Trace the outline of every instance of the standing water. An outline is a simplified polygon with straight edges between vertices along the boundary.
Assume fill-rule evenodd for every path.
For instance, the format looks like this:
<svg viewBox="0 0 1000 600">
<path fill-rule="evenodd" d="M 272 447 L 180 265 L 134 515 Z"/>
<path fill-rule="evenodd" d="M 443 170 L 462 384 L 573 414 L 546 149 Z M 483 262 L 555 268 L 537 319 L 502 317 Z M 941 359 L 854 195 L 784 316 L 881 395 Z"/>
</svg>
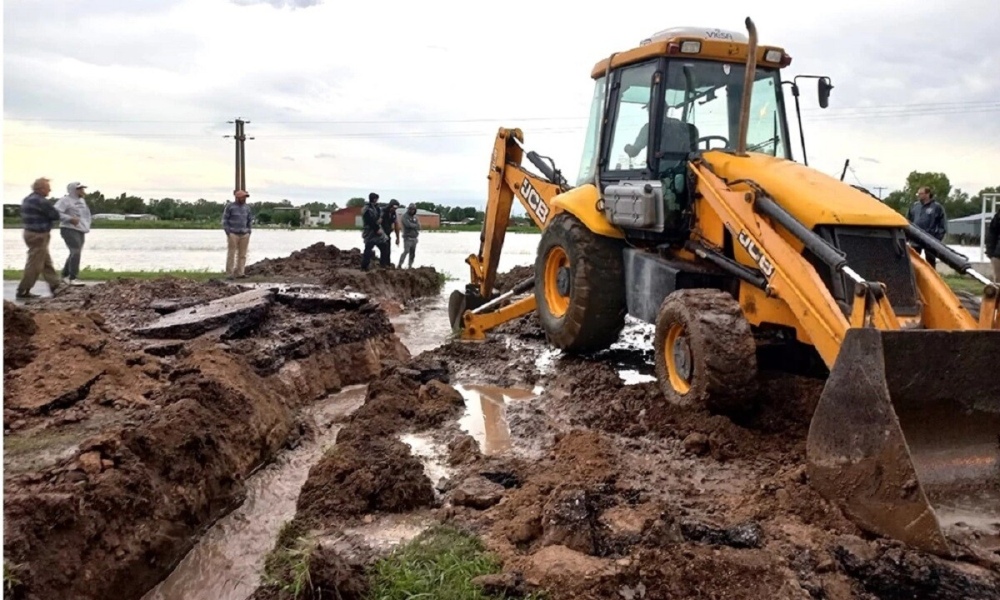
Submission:
<svg viewBox="0 0 1000 600">
<path fill-rule="evenodd" d="M 335 441 L 342 420 L 364 403 L 367 385 L 350 386 L 305 409 L 316 423 L 317 431 L 313 439 L 305 440 L 295 449 L 282 453 L 276 460 L 247 479 L 247 497 L 241 506 L 221 519 L 211 527 L 166 579 L 145 595 L 142 600 L 246 600 L 258 586 L 266 554 L 271 550 L 281 526 L 294 516 L 300 489 L 307 479 L 309 470 Z M 414 311 L 393 319 L 399 337 L 413 354 L 432 349 L 444 342 L 450 333 L 443 296 L 417 303 Z"/>
</svg>

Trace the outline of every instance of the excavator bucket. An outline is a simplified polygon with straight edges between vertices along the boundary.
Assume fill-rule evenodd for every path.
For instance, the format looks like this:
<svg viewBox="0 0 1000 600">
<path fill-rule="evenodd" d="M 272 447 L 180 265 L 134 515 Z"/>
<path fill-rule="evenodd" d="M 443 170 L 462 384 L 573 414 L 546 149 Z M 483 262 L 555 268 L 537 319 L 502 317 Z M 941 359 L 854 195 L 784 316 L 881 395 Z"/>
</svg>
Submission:
<svg viewBox="0 0 1000 600">
<path fill-rule="evenodd" d="M 864 529 L 948 558 L 957 555 L 956 546 L 993 552 L 1000 550 L 1000 373 L 996 372 L 1000 353 L 1000 331 L 958 331 L 924 330 L 884 331 L 872 328 L 849 328 L 811 421 L 807 443 L 808 471 L 812 485 Z"/>
</svg>

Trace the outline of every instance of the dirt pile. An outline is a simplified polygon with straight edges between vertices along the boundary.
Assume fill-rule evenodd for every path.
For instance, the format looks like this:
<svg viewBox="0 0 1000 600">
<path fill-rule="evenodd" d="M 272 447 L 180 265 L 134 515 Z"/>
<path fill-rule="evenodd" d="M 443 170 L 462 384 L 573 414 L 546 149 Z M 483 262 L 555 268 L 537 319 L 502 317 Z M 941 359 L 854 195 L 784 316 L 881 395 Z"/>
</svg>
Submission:
<svg viewBox="0 0 1000 600">
<path fill-rule="evenodd" d="M 29 343 L 5 337 L 5 348 L 29 347 L 33 349 L 27 360 L 16 360 L 5 371 L 4 402 L 5 430 L 19 430 L 57 416 L 56 424 L 67 424 L 79 421 L 96 408 L 105 407 L 120 410 L 145 409 L 150 406 L 149 396 L 165 383 L 164 374 L 165 366 L 159 358 L 140 352 L 129 351 L 118 341 L 109 336 L 103 317 L 95 313 L 43 311 L 32 314 L 22 309 L 18 320 L 29 319 L 35 329 Z"/>
<path fill-rule="evenodd" d="M 33 359 L 35 352 L 35 345 L 32 339 L 37 330 L 37 326 L 30 312 L 9 301 L 4 300 L 3 324 L 4 346 L 4 372 L 20 368 L 29 363 Z"/>
<path fill-rule="evenodd" d="M 368 272 L 360 271 L 362 252 L 357 248 L 345 250 L 319 242 L 282 258 L 265 259 L 246 267 L 246 274 L 251 277 L 290 282 L 301 282 L 318 283 L 335 288 L 349 289 L 381 298 L 391 299 L 397 302 L 407 302 L 416 298 L 434 295 L 440 291 L 443 281 L 439 273 L 433 267 L 422 267 L 413 269 L 379 268 L 377 260 L 373 260 L 373 268 Z"/>
<path fill-rule="evenodd" d="M 360 269 L 362 258 L 362 251 L 357 248 L 342 250 L 331 244 L 317 242 L 286 257 L 264 259 L 245 267 L 246 276 L 275 278 L 284 281 L 293 281 L 297 279 L 320 279 L 328 275 L 331 271 L 339 269 Z"/>
<path fill-rule="evenodd" d="M 346 385 L 365 382 L 378 375 L 382 359 L 407 360 L 409 356 L 396 337 L 384 311 L 367 299 L 312 295 L 305 299 L 276 293 L 267 296 L 270 308 L 253 326 L 219 327 L 188 340 L 142 339 L 123 329 L 113 333 L 99 312 L 32 310 L 31 318 L 8 309 L 13 318 L 4 325 L 27 333 L 36 324 L 30 338 L 35 350 L 29 362 L 5 372 L 5 422 L 15 430 L 5 436 L 5 557 L 21 584 L 20 597 L 139 598 L 181 559 L 204 528 L 242 501 L 245 477 L 273 456 L 295 434 L 295 410 Z M 140 305 L 155 294 L 136 289 L 132 306 Z M 5 338 L 5 354 L 13 338 Z M 184 313 L 177 309 L 163 318 Z"/>
</svg>

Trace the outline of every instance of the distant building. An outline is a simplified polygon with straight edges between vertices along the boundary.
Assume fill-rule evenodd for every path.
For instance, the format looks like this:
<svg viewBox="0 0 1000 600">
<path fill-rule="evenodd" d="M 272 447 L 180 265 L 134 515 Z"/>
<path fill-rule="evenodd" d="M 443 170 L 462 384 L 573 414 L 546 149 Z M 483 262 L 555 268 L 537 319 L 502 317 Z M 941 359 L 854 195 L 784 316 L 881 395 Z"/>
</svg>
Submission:
<svg viewBox="0 0 1000 600">
<path fill-rule="evenodd" d="M 141 220 L 146 221 L 159 220 L 156 215 L 148 214 L 129 214 L 107 213 L 100 213 L 92 215 L 92 220 Z"/>
<path fill-rule="evenodd" d="M 320 211 L 314 215 L 309 209 L 302 208 L 300 211 L 300 222 L 302 226 L 309 227 L 321 225 L 325 226 L 330 224 L 331 220 L 331 211 Z"/>
<path fill-rule="evenodd" d="M 988 228 L 994 213 L 986 213 L 957 218 L 948 220 L 948 234 L 967 241 L 973 239 L 978 241 L 980 237 L 982 224 L 984 219 L 987 227 Z"/>
<path fill-rule="evenodd" d="M 361 214 L 364 207 L 348 207 L 334 212 L 330 216 L 330 226 L 336 228 L 348 228 L 355 227 L 360 229 L 362 226 L 362 219 Z M 440 216 L 436 213 L 420 209 L 417 209 L 417 217 L 422 229 L 438 229 L 441 223 Z M 405 211 L 405 207 L 401 207 L 397 211 L 397 215 Z"/>
</svg>

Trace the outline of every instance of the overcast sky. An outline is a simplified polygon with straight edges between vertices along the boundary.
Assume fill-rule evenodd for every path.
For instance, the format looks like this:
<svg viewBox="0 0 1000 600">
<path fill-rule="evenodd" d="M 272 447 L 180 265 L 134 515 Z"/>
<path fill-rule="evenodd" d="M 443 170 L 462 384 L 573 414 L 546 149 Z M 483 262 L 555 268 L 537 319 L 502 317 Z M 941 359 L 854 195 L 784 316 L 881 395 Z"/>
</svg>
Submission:
<svg viewBox="0 0 1000 600">
<path fill-rule="evenodd" d="M 337 201 L 372 191 L 407 201 L 483 204 L 492 141 L 499 126 L 522 127 L 528 147 L 553 158 L 573 182 L 577 173 L 592 84 L 589 74 L 594 64 L 612 52 L 627 49 L 657 30 L 678 25 L 700 25 L 743 31 L 748 3 L 742 0 L 691 3 L 637 0 L 589 5 L 542 1 L 349 3 L 314 0 L 4 0 L 4 202 L 19 202 L 38 175 L 53 178 L 54 195 L 75 179 L 111 195 L 126 192 L 146 197 L 228 199 L 233 188 L 233 140 L 224 138 L 237 115 L 247 119 L 247 183 L 252 200 Z M 811 166 L 838 177 L 846 157 L 854 167 L 846 179 L 873 187 L 900 188 L 910 170 L 942 171 L 970 193 L 1000 182 L 1000 11 L 995 0 L 959 0 L 948 3 L 843 0 L 811 5 L 773 0 L 751 4 L 762 43 L 784 46 L 794 59 L 786 74 L 829 74 L 835 86 L 829 110 L 818 110 L 813 83 L 804 92 L 803 116 Z"/>
</svg>

